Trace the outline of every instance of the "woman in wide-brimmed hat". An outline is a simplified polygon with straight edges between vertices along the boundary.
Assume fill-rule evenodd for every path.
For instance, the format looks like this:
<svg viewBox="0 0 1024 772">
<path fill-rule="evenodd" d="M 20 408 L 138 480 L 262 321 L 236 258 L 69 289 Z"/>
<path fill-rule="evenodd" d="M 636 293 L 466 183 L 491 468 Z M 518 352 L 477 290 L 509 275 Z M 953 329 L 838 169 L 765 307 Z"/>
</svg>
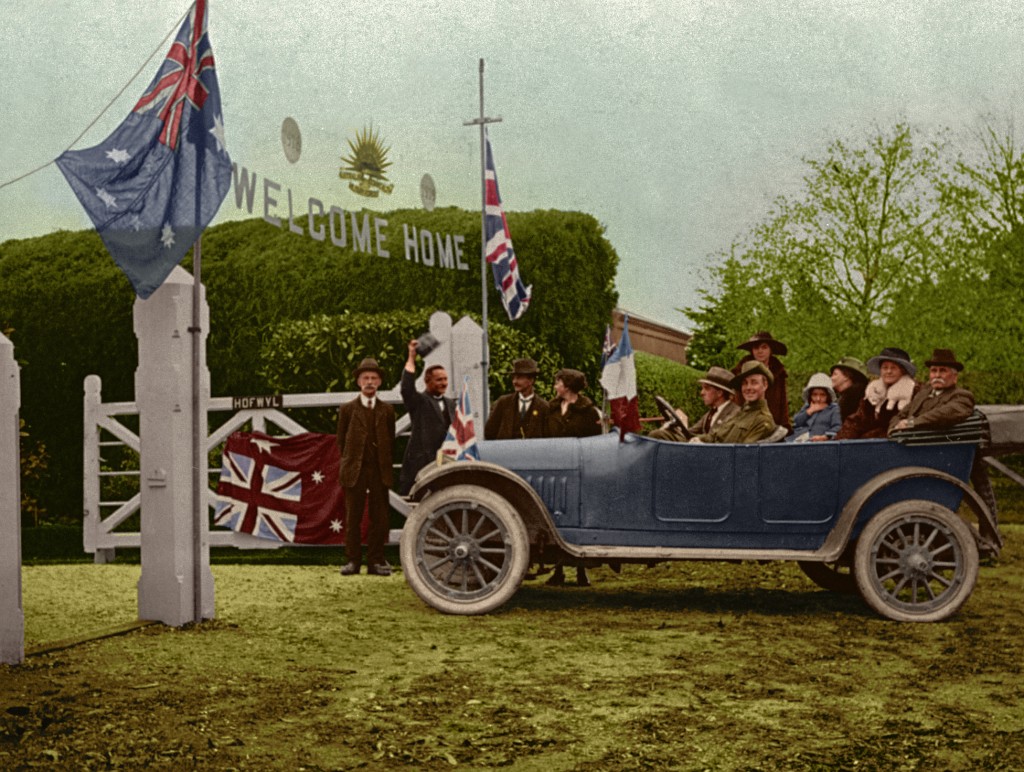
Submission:
<svg viewBox="0 0 1024 772">
<path fill-rule="evenodd" d="M 883 438 L 887 436 L 890 422 L 913 398 L 922 385 L 913 380 L 917 370 L 906 351 L 893 347 L 885 347 L 880 354 L 869 359 L 867 363 L 868 372 L 880 376 L 869 383 L 865 391 L 865 396 L 857 410 L 845 420 L 836 438 L 843 439 Z"/>
<path fill-rule="evenodd" d="M 733 374 L 738 374 L 745 363 L 751 361 L 758 361 L 765 365 L 772 374 L 772 382 L 765 397 L 766 402 L 776 424 L 791 429 L 787 389 L 787 370 L 777 357 L 788 354 L 787 345 L 773 338 L 770 332 L 758 331 L 746 341 L 736 347 L 750 352 L 740 360 L 732 370 Z M 742 399 L 736 399 L 737 403 L 742 405 Z"/>
</svg>

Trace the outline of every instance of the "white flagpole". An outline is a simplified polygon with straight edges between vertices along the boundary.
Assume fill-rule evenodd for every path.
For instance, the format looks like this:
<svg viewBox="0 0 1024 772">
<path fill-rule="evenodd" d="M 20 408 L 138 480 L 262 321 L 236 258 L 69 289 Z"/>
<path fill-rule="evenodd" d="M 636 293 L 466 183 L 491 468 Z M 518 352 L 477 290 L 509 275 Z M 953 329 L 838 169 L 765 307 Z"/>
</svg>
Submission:
<svg viewBox="0 0 1024 772">
<path fill-rule="evenodd" d="M 482 367 L 483 404 L 481 408 L 481 414 L 485 419 L 489 411 L 489 395 L 488 376 L 489 366 L 488 299 L 487 283 L 488 277 L 486 254 L 487 237 L 486 230 L 486 208 L 487 204 L 486 183 L 486 137 L 485 130 L 486 124 L 500 122 L 502 117 L 486 117 L 484 109 L 484 61 L 482 57 L 479 61 L 479 96 L 480 112 L 478 118 L 466 122 L 462 125 L 479 125 L 480 143 L 481 193 L 482 197 L 481 220 L 481 261 L 482 324 L 483 332 L 481 368 Z"/>
</svg>

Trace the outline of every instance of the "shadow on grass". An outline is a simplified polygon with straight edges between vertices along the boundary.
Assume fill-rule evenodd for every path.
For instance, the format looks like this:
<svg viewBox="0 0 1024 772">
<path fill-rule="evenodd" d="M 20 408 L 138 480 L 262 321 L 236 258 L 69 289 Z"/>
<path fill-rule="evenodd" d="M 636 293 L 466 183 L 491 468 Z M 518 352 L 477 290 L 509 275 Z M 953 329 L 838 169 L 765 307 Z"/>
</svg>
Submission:
<svg viewBox="0 0 1024 772">
<path fill-rule="evenodd" d="M 831 616 L 838 614 L 877 618 L 858 596 L 841 595 L 820 590 L 751 589 L 747 590 L 711 589 L 701 587 L 626 589 L 574 588 L 553 588 L 523 585 L 514 597 L 498 612 L 518 610 L 541 611 L 559 611 L 589 609 L 606 612 L 622 611 L 631 609 L 668 612 L 693 611 L 711 614 L 727 613 L 740 615 L 751 613 L 772 616 Z"/>
</svg>

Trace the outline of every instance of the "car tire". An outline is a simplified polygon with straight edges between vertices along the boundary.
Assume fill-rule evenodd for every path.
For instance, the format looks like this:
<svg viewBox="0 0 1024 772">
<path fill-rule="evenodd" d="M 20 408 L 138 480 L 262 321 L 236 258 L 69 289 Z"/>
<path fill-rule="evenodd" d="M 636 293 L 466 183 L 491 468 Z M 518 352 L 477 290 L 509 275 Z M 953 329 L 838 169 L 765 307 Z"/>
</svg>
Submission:
<svg viewBox="0 0 1024 772">
<path fill-rule="evenodd" d="M 946 619 L 958 611 L 973 591 L 979 571 L 979 554 L 976 540 L 969 526 L 955 513 L 933 502 L 921 500 L 908 500 L 885 507 L 865 525 L 855 548 L 853 570 L 858 589 L 868 605 L 881 615 L 897 621 L 934 622 Z"/>
<path fill-rule="evenodd" d="M 401 564 L 408 584 L 424 602 L 443 613 L 465 615 L 483 614 L 495 610 L 507 602 L 518 589 L 528 569 L 530 552 L 527 529 L 510 503 L 499 495 L 482 487 L 462 484 L 428 495 L 410 514 L 404 526 L 400 544 Z"/>
<path fill-rule="evenodd" d="M 851 566 L 845 563 L 833 562 L 799 561 L 798 564 L 804 575 L 821 588 L 839 594 L 856 595 L 858 591 L 856 581 L 853 575 Z"/>
</svg>

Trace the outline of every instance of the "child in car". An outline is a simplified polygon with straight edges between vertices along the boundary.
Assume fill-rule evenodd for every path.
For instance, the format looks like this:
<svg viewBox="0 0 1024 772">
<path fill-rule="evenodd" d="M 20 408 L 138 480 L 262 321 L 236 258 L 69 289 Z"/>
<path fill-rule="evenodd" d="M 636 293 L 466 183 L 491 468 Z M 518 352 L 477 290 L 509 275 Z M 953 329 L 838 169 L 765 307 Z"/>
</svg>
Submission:
<svg viewBox="0 0 1024 772">
<path fill-rule="evenodd" d="M 803 391 L 804 405 L 793 417 L 793 433 L 785 440 L 789 442 L 823 441 L 834 439 L 842 424 L 839 407 L 829 374 L 820 372 L 812 375 Z"/>
</svg>

